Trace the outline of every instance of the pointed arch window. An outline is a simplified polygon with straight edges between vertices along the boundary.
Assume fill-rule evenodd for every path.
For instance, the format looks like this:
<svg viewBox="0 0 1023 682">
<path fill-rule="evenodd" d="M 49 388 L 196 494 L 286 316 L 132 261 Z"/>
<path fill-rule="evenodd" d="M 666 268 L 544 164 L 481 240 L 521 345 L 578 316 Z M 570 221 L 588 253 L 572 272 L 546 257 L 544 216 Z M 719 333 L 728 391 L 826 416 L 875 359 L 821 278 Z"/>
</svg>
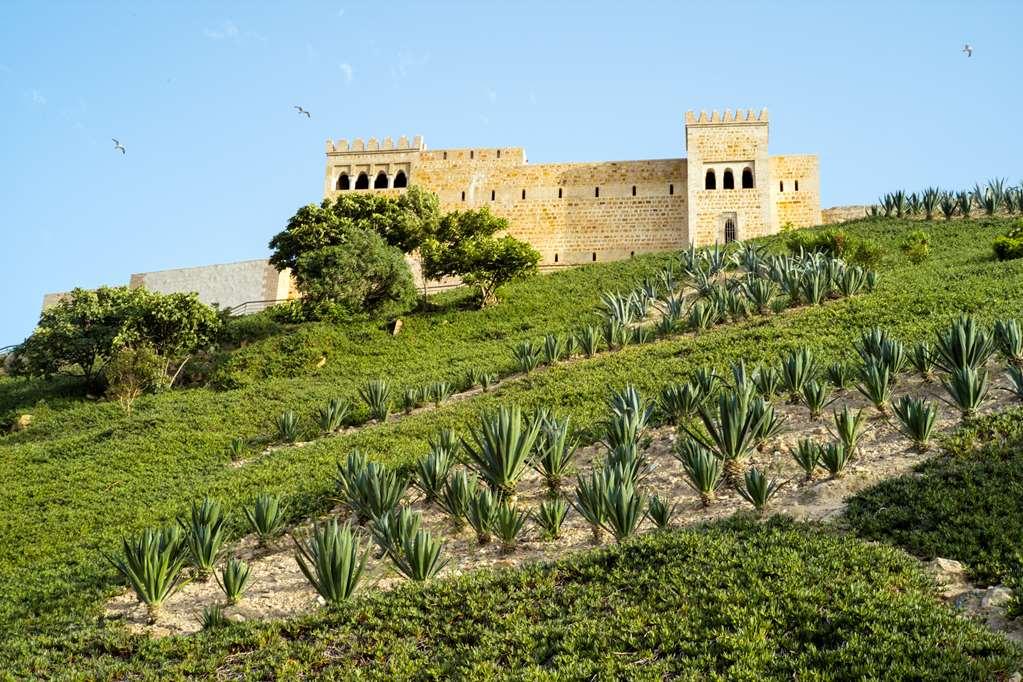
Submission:
<svg viewBox="0 0 1023 682">
<path fill-rule="evenodd" d="M 754 181 L 752 169 L 748 167 L 745 167 L 742 172 L 741 186 L 745 189 L 750 189 L 754 188 Z"/>
<path fill-rule="evenodd" d="M 363 172 L 358 175 L 355 185 L 355 190 L 362 190 L 369 189 L 369 182 L 367 174 Z"/>
<path fill-rule="evenodd" d="M 396 174 L 393 187 L 398 188 L 405 188 L 408 186 L 408 182 L 407 177 L 404 171 L 400 170 Z"/>
<path fill-rule="evenodd" d="M 349 177 L 347 173 L 342 173 L 339 177 L 336 184 L 336 189 L 344 191 L 350 189 L 350 181 Z"/>
<path fill-rule="evenodd" d="M 374 189 L 386 189 L 388 186 L 388 179 L 386 173 L 381 170 L 376 177 L 374 184 Z"/>
</svg>

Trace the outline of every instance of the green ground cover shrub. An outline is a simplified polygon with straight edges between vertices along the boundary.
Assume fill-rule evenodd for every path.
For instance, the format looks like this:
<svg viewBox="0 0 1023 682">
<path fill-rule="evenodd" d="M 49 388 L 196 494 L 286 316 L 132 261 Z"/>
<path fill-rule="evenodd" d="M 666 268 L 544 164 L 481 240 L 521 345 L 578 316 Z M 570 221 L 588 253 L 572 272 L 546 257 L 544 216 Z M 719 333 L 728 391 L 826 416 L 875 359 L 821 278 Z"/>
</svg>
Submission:
<svg viewBox="0 0 1023 682">
<path fill-rule="evenodd" d="M 404 388 L 444 379 L 457 384 L 470 367 L 489 373 L 512 371 L 512 344 L 599 323 L 599 292 L 630 289 L 645 277 L 657 274 L 678 255 L 664 254 L 580 268 L 507 286 L 503 305 L 483 311 L 462 309 L 469 294 L 455 291 L 437 298 L 431 309 L 410 316 L 398 337 L 370 321 L 341 326 L 317 323 L 292 327 L 226 354 L 222 361 L 242 387 L 234 390 L 189 389 L 140 397 L 129 416 L 115 404 L 54 395 L 52 383 L 0 378 L 0 425 L 17 413 L 29 412 L 35 417 L 29 430 L 0 437 L 0 481 L 8 520 L 0 526 L 0 668 L 17 677 L 67 675 L 68 662 L 95 655 L 124 661 L 132 656 L 182 659 L 182 643 L 147 643 L 99 620 L 104 601 L 122 585 L 96 550 L 116 551 L 121 538 L 186 515 L 192 500 L 210 494 L 232 511 L 231 535 L 245 532 L 243 508 L 262 492 L 280 497 L 290 520 L 329 509 L 337 463 L 357 446 L 372 458 L 409 471 L 442 427 L 467 435 L 483 411 L 502 405 L 550 406 L 587 440 L 600 436 L 608 389 L 632 384 L 649 400 L 671 383 L 687 382 L 695 368 L 711 364 L 725 376 L 731 363 L 742 357 L 752 367 L 803 346 L 810 347 L 823 366 L 854 359 L 852 343 L 863 330 L 879 325 L 908 345 L 923 340 L 934 343 L 934 332 L 966 310 L 988 325 L 998 318 L 1023 317 L 1023 261 L 997 263 L 986 245 L 1008 227 L 1003 219 L 932 223 L 930 260 L 918 267 L 896 258 L 882 265 L 880 283 L 873 293 L 712 328 L 698 335 L 671 338 L 546 368 L 467 400 L 445 402 L 439 408 L 294 448 L 249 457 L 245 467 L 229 467 L 225 449 L 232 438 L 266 437 L 271 417 L 291 408 L 309 425 L 317 409 L 334 397 L 359 403 L 357 391 L 370 380 L 386 375 Z M 847 234 L 868 237 L 892 251 L 912 222 L 873 219 L 842 225 Z M 210 640 L 197 650 L 214 661 L 231 645 L 228 640 Z M 279 626 L 253 626 L 253 634 L 264 639 Z M 279 656 L 277 640 L 263 656 Z M 771 248 L 785 248 L 777 238 Z"/>
<path fill-rule="evenodd" d="M 1023 549 L 1023 410 L 1017 409 L 973 423 L 946 441 L 947 454 L 919 465 L 912 474 L 885 481 L 855 496 L 850 500 L 847 518 L 856 532 L 863 537 L 900 546 L 923 558 L 945 557 L 965 562 L 972 579 L 985 585 L 1005 581 L 1020 561 L 1018 555 Z"/>
<path fill-rule="evenodd" d="M 1023 220 L 1017 220 L 1005 235 L 996 237 L 993 242 L 993 249 L 996 258 L 1001 261 L 1017 259 L 1023 257 Z"/>
<path fill-rule="evenodd" d="M 653 533 L 621 545 L 554 563 L 504 571 L 487 571 L 419 586 L 406 584 L 388 593 L 369 594 L 315 615 L 283 623 L 253 623 L 160 642 L 139 642 L 130 661 L 116 649 L 99 649 L 77 664 L 77 671 L 97 677 L 213 675 L 254 679 L 280 679 L 304 673 L 332 679 L 534 679 L 833 679 L 990 679 L 1020 666 L 1020 650 L 978 624 L 959 618 L 938 600 L 926 575 L 903 553 L 775 518 L 763 524 L 740 518 L 704 528 Z"/>
</svg>

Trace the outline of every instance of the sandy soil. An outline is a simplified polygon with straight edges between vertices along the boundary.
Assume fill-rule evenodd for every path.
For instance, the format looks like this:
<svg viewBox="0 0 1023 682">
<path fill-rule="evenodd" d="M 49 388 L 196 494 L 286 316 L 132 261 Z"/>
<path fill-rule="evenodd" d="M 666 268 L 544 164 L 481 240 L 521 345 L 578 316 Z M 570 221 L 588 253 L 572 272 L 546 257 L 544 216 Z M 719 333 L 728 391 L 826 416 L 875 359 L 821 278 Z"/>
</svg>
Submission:
<svg viewBox="0 0 1023 682">
<path fill-rule="evenodd" d="M 787 429 L 749 462 L 789 481 L 773 500 L 770 510 L 800 520 L 831 520 L 842 515 L 847 497 L 879 481 L 905 473 L 937 449 L 921 454 L 898 432 L 894 418 L 889 422 L 868 407 L 871 418 L 857 454 L 841 478 L 828 479 L 822 470 L 808 483 L 787 450 L 803 436 L 829 440 L 830 410 L 821 422 L 811 421 L 804 406 L 778 405 Z M 412 508 L 422 513 L 423 525 L 446 540 L 444 555 L 451 559 L 442 576 L 495 566 L 513 566 L 532 561 L 552 559 L 594 547 L 591 529 L 579 515 L 570 509 L 560 540 L 543 542 L 533 524 L 528 521 L 517 548 L 505 554 L 497 543 L 479 546 L 470 528 L 455 533 L 447 515 L 438 508 L 425 505 L 418 492 L 412 489 L 407 497 Z M 274 548 L 258 549 L 252 535 L 231 546 L 225 556 L 240 556 L 251 564 L 252 576 L 245 595 L 237 605 L 223 608 L 227 617 L 238 620 L 286 618 L 313 610 L 322 602 L 300 572 L 290 540 L 282 539 Z M 686 485 L 681 465 L 671 454 L 676 435 L 671 427 L 650 431 L 652 439 L 649 452 L 656 469 L 645 481 L 647 493 L 656 493 L 678 504 L 673 526 L 686 526 L 731 515 L 750 506 L 736 492 L 722 488 L 710 508 L 701 508 L 698 496 Z M 130 629 L 156 636 L 192 633 L 199 629 L 198 617 L 204 606 L 225 601 L 218 584 L 213 580 L 204 583 L 191 582 L 166 602 L 154 625 L 148 624 L 146 610 L 128 590 L 109 601 L 105 617 L 121 621 Z M 939 401 L 938 432 L 949 432 L 959 423 L 958 412 L 941 400 L 945 393 L 939 383 L 927 384 L 915 377 L 901 377 L 895 395 L 906 393 Z M 386 560 L 372 557 L 367 568 L 368 577 L 361 589 L 385 589 L 401 579 Z M 546 493 L 540 477 L 531 470 L 519 484 L 519 507 L 534 510 Z M 993 390 L 982 414 L 1002 410 L 1013 401 L 1009 394 L 994 387 L 1008 385 L 1000 371 L 992 373 Z M 838 391 L 832 409 L 865 407 L 866 403 L 854 389 Z M 601 446 L 589 446 L 577 454 L 577 466 L 584 470 L 604 454 Z M 640 532 L 649 531 L 653 526 L 645 520 Z M 570 495 L 573 485 L 570 481 L 563 492 Z M 334 513 L 344 518 L 344 510 L 336 509 Z"/>
</svg>

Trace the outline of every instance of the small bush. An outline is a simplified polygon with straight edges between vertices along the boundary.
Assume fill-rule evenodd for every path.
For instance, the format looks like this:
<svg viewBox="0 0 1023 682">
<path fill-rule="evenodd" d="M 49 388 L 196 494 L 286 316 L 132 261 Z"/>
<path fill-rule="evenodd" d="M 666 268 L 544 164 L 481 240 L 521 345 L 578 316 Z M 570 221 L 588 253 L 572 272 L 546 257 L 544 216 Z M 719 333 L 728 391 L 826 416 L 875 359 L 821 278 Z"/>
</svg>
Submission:
<svg viewBox="0 0 1023 682">
<path fill-rule="evenodd" d="M 929 249 L 930 237 L 926 231 L 917 229 L 910 232 L 904 237 L 900 245 L 900 249 L 912 263 L 919 264 L 926 261 L 929 257 L 930 253 Z"/>
<path fill-rule="evenodd" d="M 995 238 L 993 245 L 993 249 L 996 259 L 1002 261 L 1016 259 L 1023 257 L 1023 220 L 1015 222 L 1015 225 L 1006 235 Z"/>
</svg>

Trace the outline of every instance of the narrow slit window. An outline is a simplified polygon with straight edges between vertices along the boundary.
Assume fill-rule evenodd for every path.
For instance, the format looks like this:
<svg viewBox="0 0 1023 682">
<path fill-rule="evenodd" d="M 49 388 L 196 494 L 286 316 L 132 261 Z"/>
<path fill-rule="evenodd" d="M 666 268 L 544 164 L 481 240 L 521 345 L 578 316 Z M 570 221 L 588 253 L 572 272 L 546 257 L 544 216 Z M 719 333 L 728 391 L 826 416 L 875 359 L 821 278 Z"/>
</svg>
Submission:
<svg viewBox="0 0 1023 682">
<path fill-rule="evenodd" d="M 635 256 L 635 251 L 631 251 L 630 254 L 630 258 L 634 258 Z"/>
<path fill-rule="evenodd" d="M 594 263 L 597 259 L 597 255 L 596 252 L 593 252 L 592 255 L 592 261 L 594 261 Z"/>
<path fill-rule="evenodd" d="M 524 188 L 521 193 L 521 197 L 523 201 L 524 200 L 526 199 L 526 191 Z"/>
<path fill-rule="evenodd" d="M 554 262 L 557 263 L 559 262 L 559 254 L 555 253 L 554 256 Z"/>
<path fill-rule="evenodd" d="M 600 191 L 599 186 L 597 187 L 595 187 L 595 197 L 599 198 L 600 194 Z"/>
<path fill-rule="evenodd" d="M 496 153 L 497 158 L 500 159 L 501 157 L 501 151 L 499 148 Z"/>
<path fill-rule="evenodd" d="M 783 181 L 779 181 L 779 190 L 780 192 L 784 192 L 784 183 Z"/>
<path fill-rule="evenodd" d="M 470 150 L 470 159 L 474 159 L 474 150 Z"/>
<path fill-rule="evenodd" d="M 674 186 L 673 184 L 669 184 L 669 194 L 670 196 L 674 194 Z"/>
<path fill-rule="evenodd" d="M 444 151 L 443 154 L 443 159 L 447 161 L 448 155 L 447 151 Z"/>
<path fill-rule="evenodd" d="M 466 198 L 466 194 L 465 191 L 462 191 L 461 194 L 461 200 L 464 202 Z"/>
<path fill-rule="evenodd" d="M 631 189 L 632 189 L 632 196 L 634 196 L 635 197 L 637 193 L 637 189 L 635 185 L 633 185 Z"/>
<path fill-rule="evenodd" d="M 491 201 L 497 200 L 496 199 L 496 191 L 494 190 L 492 190 L 491 195 Z"/>
<path fill-rule="evenodd" d="M 559 199 L 563 198 L 563 188 L 560 188 L 559 186 L 558 193 L 558 197 Z"/>
<path fill-rule="evenodd" d="M 800 181 L 796 180 L 794 182 L 794 191 L 799 191 L 799 182 Z"/>
</svg>

